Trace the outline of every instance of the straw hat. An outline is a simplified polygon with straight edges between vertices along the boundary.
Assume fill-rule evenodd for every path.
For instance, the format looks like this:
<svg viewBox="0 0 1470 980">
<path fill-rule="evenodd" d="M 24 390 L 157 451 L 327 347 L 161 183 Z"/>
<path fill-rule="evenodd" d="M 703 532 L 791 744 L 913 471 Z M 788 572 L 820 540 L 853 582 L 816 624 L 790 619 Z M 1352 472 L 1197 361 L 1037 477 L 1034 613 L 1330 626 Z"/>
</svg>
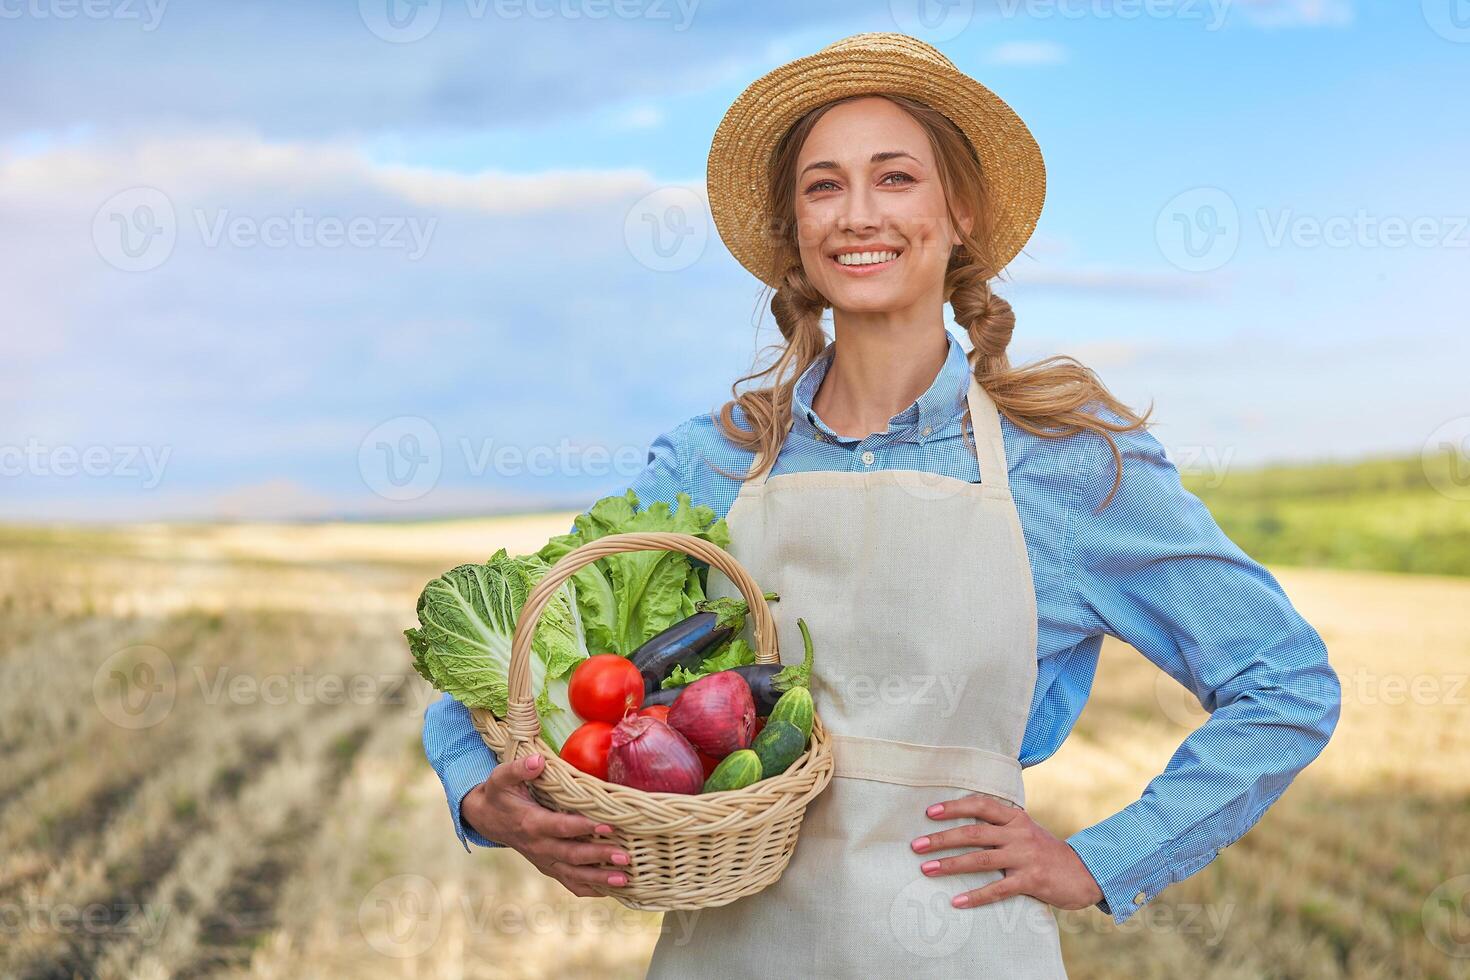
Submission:
<svg viewBox="0 0 1470 980">
<path fill-rule="evenodd" d="M 1037 142 L 1017 114 L 988 88 L 966 75 L 931 45 L 901 33 L 861 33 L 839 40 L 815 53 L 784 64 L 751 83 L 728 109 L 714 136 L 707 167 L 707 189 L 713 219 L 726 246 L 744 267 L 770 286 L 779 286 L 767 229 L 771 211 L 767 187 L 771 157 L 782 136 L 805 112 L 835 99 L 854 94 L 893 93 L 918 99 L 948 116 L 968 138 L 986 174 L 996 210 L 993 235 L 995 252 L 1001 269 L 1021 250 L 1035 228 L 1045 197 L 1045 165 Z"/>
</svg>

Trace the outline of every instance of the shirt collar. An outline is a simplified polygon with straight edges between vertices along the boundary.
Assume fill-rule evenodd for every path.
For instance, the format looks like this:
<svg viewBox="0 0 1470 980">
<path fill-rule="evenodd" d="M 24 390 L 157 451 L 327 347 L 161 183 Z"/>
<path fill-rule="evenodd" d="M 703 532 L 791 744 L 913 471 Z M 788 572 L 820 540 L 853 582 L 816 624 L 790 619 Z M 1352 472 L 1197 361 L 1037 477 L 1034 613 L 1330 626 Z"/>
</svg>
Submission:
<svg viewBox="0 0 1470 980">
<path fill-rule="evenodd" d="M 901 412 L 890 418 L 886 432 L 874 434 L 868 438 L 888 441 L 909 441 L 922 443 L 939 434 L 945 425 L 963 413 L 972 376 L 966 354 L 953 333 L 947 330 L 948 350 L 946 359 L 928 390 Z M 812 401 L 829 368 L 835 352 L 835 340 L 828 345 L 798 378 L 793 390 L 793 432 L 821 441 L 854 444 L 865 441 L 836 434 L 812 409 Z"/>
</svg>

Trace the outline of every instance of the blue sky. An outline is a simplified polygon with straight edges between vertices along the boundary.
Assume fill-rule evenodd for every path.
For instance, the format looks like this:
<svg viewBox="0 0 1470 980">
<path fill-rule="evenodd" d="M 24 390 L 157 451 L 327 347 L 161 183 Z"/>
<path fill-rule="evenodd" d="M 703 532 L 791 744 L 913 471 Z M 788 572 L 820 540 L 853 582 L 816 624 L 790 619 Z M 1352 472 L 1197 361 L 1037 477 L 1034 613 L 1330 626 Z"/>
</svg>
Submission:
<svg viewBox="0 0 1470 980">
<path fill-rule="evenodd" d="M 857 31 L 902 30 L 923 37 L 1009 102 L 1030 125 L 1048 161 L 1048 201 L 1036 235 L 997 289 L 1017 308 L 1014 364 L 1057 353 L 1076 355 L 1132 406 L 1154 404 L 1155 432 L 1184 469 L 1217 471 L 1269 461 L 1413 453 L 1465 420 L 1470 287 L 1470 1 L 1368 3 L 1363 0 L 999 0 L 995 3 L 744 3 L 691 0 L 425 0 L 424 4 L 224 2 L 18 0 L 0 8 L 0 147 L 0 337 L 0 519 L 77 520 L 354 515 L 405 517 L 585 503 L 626 484 L 654 436 L 720 403 L 775 332 L 755 281 L 726 253 L 701 197 L 708 142 L 728 104 L 761 72 Z M 686 230 L 674 255 L 658 253 L 649 221 Z"/>
</svg>

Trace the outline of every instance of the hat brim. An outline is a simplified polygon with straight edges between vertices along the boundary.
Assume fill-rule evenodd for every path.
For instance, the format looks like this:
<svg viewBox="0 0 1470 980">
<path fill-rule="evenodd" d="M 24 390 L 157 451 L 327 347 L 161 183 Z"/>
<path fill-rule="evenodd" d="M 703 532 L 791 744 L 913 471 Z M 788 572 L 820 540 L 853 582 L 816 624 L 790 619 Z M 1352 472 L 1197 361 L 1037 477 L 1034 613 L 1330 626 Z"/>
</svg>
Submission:
<svg viewBox="0 0 1470 980">
<path fill-rule="evenodd" d="M 707 165 L 707 190 L 713 221 L 728 249 L 746 269 L 773 288 L 781 285 L 773 263 L 775 251 L 767 233 L 769 168 L 775 147 L 792 125 L 812 108 L 849 95 L 894 93 L 920 100 L 949 117 L 971 142 L 983 169 L 993 209 L 992 242 L 998 273 L 1021 251 L 1037 225 L 1046 193 L 1045 163 L 1035 138 L 1014 110 L 985 86 L 957 69 L 931 48 L 904 35 L 882 35 L 882 42 L 826 49 L 780 66 L 749 85 L 727 111 L 714 135 Z"/>
</svg>

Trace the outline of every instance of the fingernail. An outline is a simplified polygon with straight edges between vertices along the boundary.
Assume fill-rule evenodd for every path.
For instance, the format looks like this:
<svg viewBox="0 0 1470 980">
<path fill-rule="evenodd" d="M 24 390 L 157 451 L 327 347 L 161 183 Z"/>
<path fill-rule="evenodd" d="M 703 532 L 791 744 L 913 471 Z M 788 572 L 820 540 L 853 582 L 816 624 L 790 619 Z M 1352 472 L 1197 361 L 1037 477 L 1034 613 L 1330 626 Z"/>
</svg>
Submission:
<svg viewBox="0 0 1470 980">
<path fill-rule="evenodd" d="M 936 860 L 932 860 L 923 863 L 921 866 L 921 871 L 926 874 L 931 874 L 939 869 L 940 865 L 940 861 Z"/>
<path fill-rule="evenodd" d="M 610 885 L 617 886 L 625 885 L 627 881 L 626 875 L 621 873 L 615 873 L 610 875 L 609 876 L 608 881 Z"/>
<path fill-rule="evenodd" d="M 608 834 L 612 832 L 612 828 L 608 825 L 604 824 L 600 824 L 595 827 L 595 832 L 601 834 Z"/>
<path fill-rule="evenodd" d="M 943 804 L 935 804 L 926 809 L 927 816 L 935 817 L 941 815 L 944 810 Z"/>
<path fill-rule="evenodd" d="M 967 906 L 970 900 L 968 894 L 961 894 L 956 896 L 952 900 L 952 905 L 957 908 Z"/>
<path fill-rule="evenodd" d="M 528 765 L 538 765 L 543 761 L 541 754 L 536 754 L 528 757 Z"/>
<path fill-rule="evenodd" d="M 918 851 L 922 851 L 926 849 L 930 846 L 930 838 L 927 836 L 923 836 L 914 840 L 911 845 L 914 850 Z"/>
<path fill-rule="evenodd" d="M 629 863 L 629 856 L 621 852 L 615 852 L 612 856 L 612 863 L 619 865 L 625 865 Z"/>
</svg>

